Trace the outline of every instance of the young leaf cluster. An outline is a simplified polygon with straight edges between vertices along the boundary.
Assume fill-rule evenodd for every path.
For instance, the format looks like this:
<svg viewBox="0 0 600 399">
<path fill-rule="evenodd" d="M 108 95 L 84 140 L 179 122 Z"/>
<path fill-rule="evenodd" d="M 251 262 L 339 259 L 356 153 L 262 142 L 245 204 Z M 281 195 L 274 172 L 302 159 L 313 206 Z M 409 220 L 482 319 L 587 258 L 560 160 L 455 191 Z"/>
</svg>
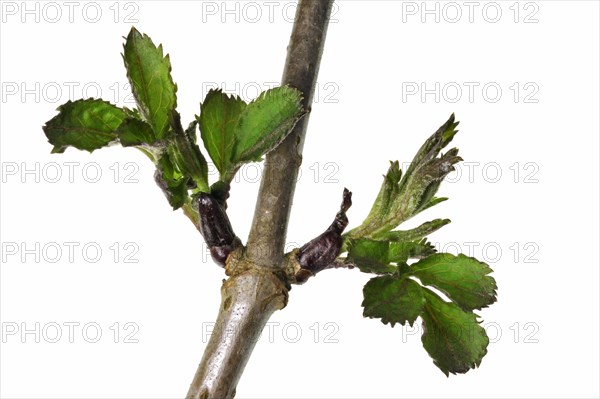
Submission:
<svg viewBox="0 0 600 399">
<path fill-rule="evenodd" d="M 200 115 L 184 129 L 177 109 L 177 87 L 171 76 L 171 63 L 168 55 L 164 56 L 162 45 L 156 46 L 149 37 L 132 28 L 125 41 L 123 55 L 128 78 L 137 105 L 136 109 L 121 108 L 100 99 L 84 99 L 64 104 L 58 108 L 59 114 L 46 123 L 43 129 L 55 153 L 63 153 L 68 146 L 91 152 L 97 149 L 117 144 L 138 149 L 147 155 L 156 165 L 155 180 L 164 193 L 173 209 L 183 208 L 193 221 L 197 220 L 197 206 L 194 200 L 200 193 L 209 193 L 216 190 L 219 196 L 226 198 L 230 182 L 241 164 L 258 161 L 283 140 L 304 113 L 301 103 L 301 92 L 289 87 L 278 87 L 264 92 L 255 100 L 248 104 L 236 97 L 230 97 L 220 91 L 210 91 L 201 106 Z M 197 142 L 197 126 L 199 126 L 203 143 L 210 157 L 220 173 L 220 181 L 210 186 L 208 179 L 208 164 Z"/>
<path fill-rule="evenodd" d="M 248 104 L 236 96 L 229 96 L 220 90 L 210 90 L 201 106 L 201 112 L 197 119 L 205 146 L 216 167 L 220 174 L 220 180 L 226 182 L 230 181 L 241 164 L 249 162 L 260 161 L 262 156 L 278 145 L 287 135 L 302 115 L 301 97 L 300 92 L 289 87 L 284 86 L 279 88 L 263 92 L 256 100 Z"/>
<path fill-rule="evenodd" d="M 344 243 L 347 257 L 341 260 L 364 272 L 378 275 L 367 282 L 363 290 L 364 317 L 377 318 L 393 327 L 396 323 L 412 325 L 420 316 L 424 327 L 422 343 L 436 365 L 447 375 L 451 373 L 463 373 L 478 366 L 486 353 L 489 340 L 474 311 L 491 305 L 496 299 L 496 281 L 489 275 L 492 271 L 488 265 L 470 257 L 436 252 L 435 248 L 427 241 L 427 236 L 450 222 L 448 219 L 436 219 L 409 230 L 394 230 L 403 222 L 426 209 L 447 199 L 434 197 L 441 182 L 461 159 L 455 147 L 442 155 L 441 151 L 454 138 L 457 124 L 453 115 L 422 146 L 403 176 L 398 162 L 392 162 L 370 213 L 362 224 L 346 234 Z M 446 296 L 451 301 L 446 301 L 437 294 L 436 290 Z"/>
<path fill-rule="evenodd" d="M 450 143 L 457 132 L 456 128 L 458 124 L 453 114 L 447 122 L 438 129 L 420 148 L 404 175 L 397 161 L 391 163 L 379 193 L 369 214 L 361 225 L 347 234 L 349 238 L 356 237 L 381 238 L 405 221 L 426 209 L 448 199 L 446 198 L 437 198 L 435 195 L 443 179 L 455 169 L 453 165 L 462 160 L 458 155 L 458 149 L 454 148 L 443 154 L 439 153 Z"/>
</svg>

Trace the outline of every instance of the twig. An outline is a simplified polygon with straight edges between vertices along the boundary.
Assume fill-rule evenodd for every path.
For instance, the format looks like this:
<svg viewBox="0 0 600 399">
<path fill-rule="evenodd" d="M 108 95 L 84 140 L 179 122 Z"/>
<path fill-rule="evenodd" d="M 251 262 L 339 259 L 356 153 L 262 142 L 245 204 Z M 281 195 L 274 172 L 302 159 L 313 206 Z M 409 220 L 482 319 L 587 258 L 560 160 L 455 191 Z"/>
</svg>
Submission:
<svg viewBox="0 0 600 399">
<path fill-rule="evenodd" d="M 283 252 L 290 210 L 299 168 L 301 163 L 301 154 L 308 121 L 308 117 L 304 117 L 285 140 L 267 156 L 253 222 L 246 251 L 241 249 L 228 256 L 226 264 L 226 271 L 230 278 L 224 282 L 222 289 L 222 301 L 214 330 L 187 395 L 187 399 L 232 399 L 235 395 L 235 389 L 256 342 L 270 317 L 275 311 L 286 306 L 289 284 L 282 271 L 285 266 Z M 308 109 L 312 101 L 329 18 L 334 0 L 300 0 L 290 41 L 282 82 L 303 91 L 304 107 Z"/>
</svg>

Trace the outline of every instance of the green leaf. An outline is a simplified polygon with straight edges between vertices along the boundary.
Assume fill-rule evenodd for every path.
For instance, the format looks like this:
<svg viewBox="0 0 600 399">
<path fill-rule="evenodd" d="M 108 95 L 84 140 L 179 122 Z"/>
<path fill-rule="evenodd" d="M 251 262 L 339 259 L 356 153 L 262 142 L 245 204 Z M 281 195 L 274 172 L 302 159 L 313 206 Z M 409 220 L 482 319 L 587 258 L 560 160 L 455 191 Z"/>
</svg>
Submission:
<svg viewBox="0 0 600 399">
<path fill-rule="evenodd" d="M 117 141 L 116 131 L 126 115 L 123 110 L 105 101 L 92 99 L 64 103 L 58 108 L 59 114 L 46 123 L 43 129 L 50 143 L 54 146 L 52 153 L 62 153 L 67 147 L 71 146 L 81 150 L 92 152 L 97 149 L 110 145 Z"/>
<path fill-rule="evenodd" d="M 407 214 L 414 215 L 431 206 L 430 204 L 438 190 L 441 183 L 448 174 L 455 170 L 454 165 L 463 160 L 458 155 L 458 149 L 454 148 L 437 158 L 436 158 L 426 165 L 415 171 L 413 176 L 410 177 L 405 189 L 407 194 L 419 200 L 415 201 L 410 201 L 403 211 Z"/>
<path fill-rule="evenodd" d="M 360 271 L 367 273 L 382 274 L 386 274 L 395 272 L 397 268 L 393 265 L 390 265 L 390 253 L 389 242 L 385 241 L 377 241 L 365 239 L 359 239 L 355 240 L 350 240 L 348 246 L 348 261 L 356 265 Z"/>
<path fill-rule="evenodd" d="M 397 267 L 389 264 L 391 263 L 404 263 L 410 258 L 421 258 L 429 255 L 435 252 L 435 248 L 425 240 L 409 242 L 401 242 L 381 241 L 366 239 L 349 240 L 347 259 L 354 264 L 363 272 L 379 274 L 392 273 L 396 271 Z"/>
<path fill-rule="evenodd" d="M 170 158 L 184 176 L 191 178 L 196 184 L 197 191 L 206 192 L 210 191 L 208 183 L 208 169 L 206 161 L 195 141 L 195 130 L 196 124 L 192 123 L 186 131 L 183 130 L 179 115 L 176 111 L 172 111 L 171 116 L 171 126 L 175 134 L 170 145 L 167 148 Z"/>
<path fill-rule="evenodd" d="M 436 252 L 435 248 L 425 239 L 419 241 L 405 242 L 390 242 L 390 259 L 395 263 L 405 262 L 409 259 L 420 259 L 430 255 Z"/>
<path fill-rule="evenodd" d="M 452 139 L 457 132 L 454 128 L 458 125 L 453 116 L 428 139 L 417 153 L 406 172 L 402 175 L 398 162 L 392 162 L 375 202 L 369 214 L 362 224 L 348 233 L 347 236 L 351 238 L 358 238 L 363 237 L 376 239 L 381 238 L 402 223 L 420 212 L 445 200 L 445 198 L 436 198 L 435 195 L 443 179 L 454 169 L 453 165 L 462 160 L 458 155 L 458 150 L 454 148 L 439 156 L 440 152 Z"/>
<path fill-rule="evenodd" d="M 402 174 L 398 161 L 394 162 L 390 161 L 390 166 L 385 176 L 384 174 L 384 180 L 374 204 L 366 220 L 367 224 L 371 224 L 380 222 L 381 218 L 388 213 L 391 204 L 397 195 Z"/>
<path fill-rule="evenodd" d="M 488 265 L 473 258 L 460 254 L 456 256 L 445 253 L 437 253 L 412 264 L 413 275 L 419 278 L 423 284 L 432 286 L 443 292 L 460 307 L 466 310 L 480 309 L 488 306 L 495 302 L 497 286 L 494 278 L 488 275 L 492 270 Z"/>
<path fill-rule="evenodd" d="M 422 211 L 430 207 L 432 201 L 437 204 L 440 200 L 434 200 L 434 196 L 438 189 L 442 181 L 448 174 L 454 170 L 454 165 L 462 160 L 457 154 L 458 149 L 453 149 L 439 158 L 435 158 L 425 165 L 421 165 L 410 175 L 406 173 L 400 184 L 400 189 L 401 193 L 395 199 L 389 210 L 388 214 L 383 217 L 381 223 L 378 228 L 371 233 L 374 236 L 388 231 Z"/>
<path fill-rule="evenodd" d="M 182 174 L 172 160 L 166 151 L 160 158 L 157 164 L 157 169 L 155 173 L 155 181 L 162 190 L 174 210 L 180 208 L 188 199 L 188 187 L 189 179 Z"/>
<path fill-rule="evenodd" d="M 152 127 L 158 140 L 164 138 L 169 130 L 169 113 L 176 108 L 176 92 L 177 88 L 171 77 L 171 67 L 169 56 L 163 56 L 162 45 L 156 47 L 152 41 L 147 35 L 143 35 L 133 27 L 125 41 L 123 56 L 132 90 L 142 116 Z"/>
<path fill-rule="evenodd" d="M 123 110 L 128 118 L 139 119 L 141 119 L 141 116 L 138 109 L 137 108 L 133 108 L 131 109 L 127 107 L 123 107 Z"/>
<path fill-rule="evenodd" d="M 301 104 L 302 96 L 298 90 L 285 86 L 265 91 L 255 100 L 248 104 L 240 114 L 238 122 L 234 131 L 235 137 L 235 143 L 232 156 L 232 163 L 237 164 L 256 161 L 260 161 L 261 157 L 277 146 L 288 134 L 303 114 L 303 108 Z"/>
<path fill-rule="evenodd" d="M 231 168 L 236 166 L 231 164 L 235 142 L 235 131 L 240 114 L 246 107 L 246 103 L 237 96 L 229 96 L 220 90 L 210 90 L 201 106 L 201 111 L 200 115 L 197 119 L 199 123 L 202 140 L 215 166 L 222 176 L 227 175 Z"/>
<path fill-rule="evenodd" d="M 395 323 L 399 323 L 403 325 L 407 322 L 412 326 L 414 322 L 420 314 L 424 305 L 424 298 L 421 286 L 416 282 L 408 278 L 399 278 L 395 276 L 380 276 L 371 279 L 363 288 L 364 301 L 361 303 L 364 308 L 363 316 L 373 318 L 380 318 L 384 324 L 390 323 L 393 328 Z"/>
<path fill-rule="evenodd" d="M 384 233 L 378 235 L 377 237 L 382 240 L 397 241 L 412 241 L 421 239 L 429 235 L 444 226 L 452 222 L 448 219 L 435 219 L 435 220 L 423 223 L 423 224 L 413 229 L 407 230 L 403 230 L 391 231 Z"/>
<path fill-rule="evenodd" d="M 122 123 L 117 130 L 117 135 L 123 147 L 138 146 L 145 144 L 153 144 L 157 140 L 150 125 L 143 121 L 128 116 Z"/>
<path fill-rule="evenodd" d="M 442 202 L 444 202 L 448 200 L 448 198 L 446 197 L 432 197 L 430 201 L 427 203 L 425 203 L 420 207 L 419 212 L 421 212 Z"/>
<path fill-rule="evenodd" d="M 456 128 L 460 122 L 455 121 L 455 116 L 453 113 L 448 120 L 431 136 L 426 141 L 417 152 L 405 174 L 406 179 L 403 181 L 402 186 L 404 186 L 415 171 L 435 159 L 442 149 L 446 147 L 452 140 L 458 131 Z"/>
<path fill-rule="evenodd" d="M 349 235 L 356 237 L 370 237 L 371 232 L 378 229 L 381 225 L 383 220 L 389 213 L 392 205 L 399 192 L 399 184 L 402 174 L 398 161 L 394 162 L 390 161 L 390 166 L 384 178 L 383 182 L 377 197 L 367 217 L 360 227 L 350 232 Z"/>
<path fill-rule="evenodd" d="M 423 329 L 422 342 L 426 350 L 432 358 L 436 366 L 446 375 L 460 373 L 465 373 L 471 369 L 479 366 L 486 353 L 489 340 L 484 329 L 480 325 L 475 314 L 471 312 L 466 312 L 453 303 L 446 302 L 428 289 L 422 289 L 426 301 L 421 315 L 423 322 Z"/>
</svg>

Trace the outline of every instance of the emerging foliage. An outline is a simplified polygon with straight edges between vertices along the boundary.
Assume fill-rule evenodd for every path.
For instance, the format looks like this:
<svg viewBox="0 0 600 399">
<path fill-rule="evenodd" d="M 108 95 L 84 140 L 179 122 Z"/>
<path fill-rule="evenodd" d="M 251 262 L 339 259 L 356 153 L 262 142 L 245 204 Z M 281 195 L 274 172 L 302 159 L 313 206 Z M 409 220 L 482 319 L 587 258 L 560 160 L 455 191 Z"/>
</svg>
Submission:
<svg viewBox="0 0 600 399">
<path fill-rule="evenodd" d="M 362 224 L 348 233 L 347 237 L 367 237 L 376 239 L 386 235 L 403 222 L 424 210 L 447 199 L 434 197 L 442 180 L 455 169 L 453 165 L 462 160 L 458 155 L 458 149 L 454 148 L 438 157 L 441 151 L 452 139 L 457 132 L 456 128 L 458 124 L 453 114 L 447 122 L 438 129 L 425 143 L 417 153 L 404 175 L 400 169 L 398 161 L 392 162 L 384 179 L 381 189 L 369 214 Z"/>
<path fill-rule="evenodd" d="M 125 118 L 125 113 L 119 108 L 107 102 L 100 100 L 89 99 L 66 103 L 58 108 L 59 114 L 46 123 L 44 131 L 50 143 L 54 146 L 52 153 L 63 153 L 68 146 L 72 146 L 78 149 L 92 152 L 97 149 L 107 146 L 117 141 L 118 137 L 116 131 Z"/>
<path fill-rule="evenodd" d="M 154 177 L 157 184 L 162 190 L 170 205 L 175 209 L 182 207 L 188 198 L 188 180 L 176 167 L 176 165 L 171 158 L 171 156 L 168 152 L 164 152 L 158 160 Z"/>
<path fill-rule="evenodd" d="M 260 161 L 262 156 L 268 153 L 284 139 L 304 113 L 301 103 L 302 98 L 300 92 L 287 86 L 282 86 L 265 91 L 256 99 L 248 104 L 238 97 L 225 95 L 221 90 L 210 90 L 201 106 L 201 112 L 197 119 L 200 126 L 201 135 L 210 156 L 219 173 L 222 181 L 229 182 L 241 164 L 251 162 Z"/>
<path fill-rule="evenodd" d="M 123 57 L 127 71 L 127 76 L 130 82 L 132 90 L 142 116 L 152 127 L 158 140 L 163 138 L 168 134 L 170 123 L 170 114 L 176 107 L 177 102 L 176 97 L 177 88 L 171 77 L 171 66 L 169 56 L 163 56 L 162 44 L 156 47 L 149 37 L 132 28 L 125 42 Z"/>
<path fill-rule="evenodd" d="M 412 324 L 420 315 L 425 331 L 422 340 L 425 348 L 439 368 L 447 375 L 451 373 L 463 373 L 479 365 L 487 350 L 488 340 L 484 330 L 478 323 L 473 310 L 486 307 L 496 301 L 496 281 L 488 274 L 493 271 L 484 263 L 461 254 L 457 256 L 437 252 L 427 240 L 427 236 L 450 222 L 448 219 L 436 219 L 409 230 L 394 230 L 402 223 L 418 213 L 448 199 L 434 197 L 441 183 L 461 159 L 455 147 L 442 155 L 441 151 L 454 138 L 457 124 L 453 115 L 422 145 L 404 175 L 397 161 L 391 163 L 371 210 L 362 224 L 345 235 L 345 248 L 348 256 L 339 260 L 357 268 L 362 272 L 380 275 L 369 280 L 363 290 L 364 317 L 379 318 L 385 324 Z M 437 289 L 447 295 L 452 302 L 445 302 L 426 286 Z"/>
<path fill-rule="evenodd" d="M 59 114 L 46 123 L 44 131 L 53 148 L 52 152 L 64 152 L 67 147 L 90 151 L 118 143 L 125 147 L 134 147 L 146 154 L 156 165 L 155 180 L 174 209 L 184 207 L 187 216 L 195 223 L 199 220 L 196 202 L 199 194 L 212 192 L 208 179 L 208 165 L 197 142 L 197 125 L 200 125 L 202 139 L 210 157 L 221 174 L 220 183 L 212 186 L 216 189 L 215 196 L 225 201 L 228 194 L 229 184 L 241 163 L 257 161 L 281 142 L 304 113 L 301 103 L 301 92 L 288 87 L 278 87 L 265 92 L 248 105 L 237 97 L 230 97 L 219 91 L 210 91 L 202 105 L 200 116 L 184 131 L 177 108 L 177 87 L 172 78 L 169 56 L 163 54 L 162 45 L 156 46 L 149 37 L 132 28 L 125 40 L 123 58 L 127 73 L 137 105 L 137 109 L 121 108 L 99 99 L 70 101 L 58 108 Z"/>
<path fill-rule="evenodd" d="M 220 90 L 210 90 L 201 106 L 201 111 L 198 119 L 202 139 L 207 150 L 215 166 L 222 176 L 230 174 L 235 165 L 232 165 L 232 158 L 233 148 L 235 144 L 235 132 L 240 113 L 245 109 L 247 105 L 243 100 L 236 96 L 229 96 Z"/>
<path fill-rule="evenodd" d="M 155 143 L 157 139 L 153 129 L 148 123 L 139 119 L 132 117 L 127 117 L 117 129 L 117 133 L 119 140 L 123 147 L 137 146 L 141 146 L 145 144 L 152 145 Z"/>
<path fill-rule="evenodd" d="M 260 161 L 262 156 L 278 145 L 291 130 L 301 116 L 303 111 L 301 103 L 301 94 L 297 90 L 284 86 L 265 91 L 255 100 L 250 103 L 240 114 L 234 131 L 235 141 L 232 157 L 233 163 L 242 163 L 256 161 Z"/>
<path fill-rule="evenodd" d="M 426 222 L 415 228 L 408 230 L 397 230 L 385 232 L 380 234 L 380 239 L 386 240 L 403 242 L 421 239 L 433 233 L 451 222 L 449 219 L 436 219 L 432 221 Z"/>
<path fill-rule="evenodd" d="M 167 150 L 174 162 L 178 170 L 192 182 L 196 192 L 207 192 L 210 190 L 208 184 L 208 168 L 207 163 L 196 142 L 196 137 L 195 133 L 196 127 L 196 122 L 192 122 L 186 131 L 183 130 L 178 113 L 172 111 L 171 118 L 171 125 L 174 132 L 174 136 L 170 144 L 168 145 Z"/>
</svg>

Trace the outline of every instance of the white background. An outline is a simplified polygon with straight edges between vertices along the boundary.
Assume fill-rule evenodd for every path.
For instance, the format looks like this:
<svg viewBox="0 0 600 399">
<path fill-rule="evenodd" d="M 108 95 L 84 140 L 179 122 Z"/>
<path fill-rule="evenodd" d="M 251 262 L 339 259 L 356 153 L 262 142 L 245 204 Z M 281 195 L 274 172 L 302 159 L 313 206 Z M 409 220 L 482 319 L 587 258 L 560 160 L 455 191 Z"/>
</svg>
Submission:
<svg viewBox="0 0 600 399">
<path fill-rule="evenodd" d="M 313 107 L 287 242 L 297 246 L 322 232 L 338 209 L 343 186 L 354 191 L 354 205 L 349 213 L 352 228 L 366 216 L 390 159 L 408 163 L 419 146 L 454 111 L 461 123 L 455 143 L 466 162 L 439 191 L 451 199 L 408 222 L 406 228 L 442 216 L 454 222 L 429 238 L 443 250 L 460 251 L 490 262 L 499 286 L 499 302 L 480 313 L 493 342 L 479 369 L 446 379 L 422 348 L 419 331 L 362 318 L 362 287 L 369 277 L 357 271 L 332 270 L 291 291 L 288 308 L 274 315 L 237 388 L 238 398 L 599 397 L 598 384 L 598 213 L 599 5 L 595 1 L 477 2 L 473 3 L 340 1 L 336 5 L 319 76 L 319 97 Z M 183 398 L 204 350 L 203 333 L 216 316 L 223 272 L 208 259 L 200 236 L 180 211 L 173 213 L 153 180 L 153 167 L 140 152 L 114 147 L 89 154 L 70 149 L 61 155 L 52 155 L 41 128 L 62 102 L 95 95 L 95 87 L 106 100 L 131 107 L 120 50 L 132 21 L 171 54 L 174 80 L 178 83 L 178 108 L 186 122 L 198 111 L 209 81 L 250 98 L 280 79 L 295 8 L 284 2 L 143 2 L 56 3 L 2 2 L 1 53 L 2 263 L 1 272 L 1 397 L 9 398 Z M 243 170 L 231 193 L 230 215 L 239 237 L 247 237 L 258 186 L 255 165 Z M 76 324 L 70 340 L 68 322 Z M 99 326 L 102 336 L 92 344 Z M 421 98 L 423 88 L 434 91 Z M 72 260 L 67 245 L 75 246 Z M 103 251 L 95 262 L 97 246 Z"/>
</svg>

